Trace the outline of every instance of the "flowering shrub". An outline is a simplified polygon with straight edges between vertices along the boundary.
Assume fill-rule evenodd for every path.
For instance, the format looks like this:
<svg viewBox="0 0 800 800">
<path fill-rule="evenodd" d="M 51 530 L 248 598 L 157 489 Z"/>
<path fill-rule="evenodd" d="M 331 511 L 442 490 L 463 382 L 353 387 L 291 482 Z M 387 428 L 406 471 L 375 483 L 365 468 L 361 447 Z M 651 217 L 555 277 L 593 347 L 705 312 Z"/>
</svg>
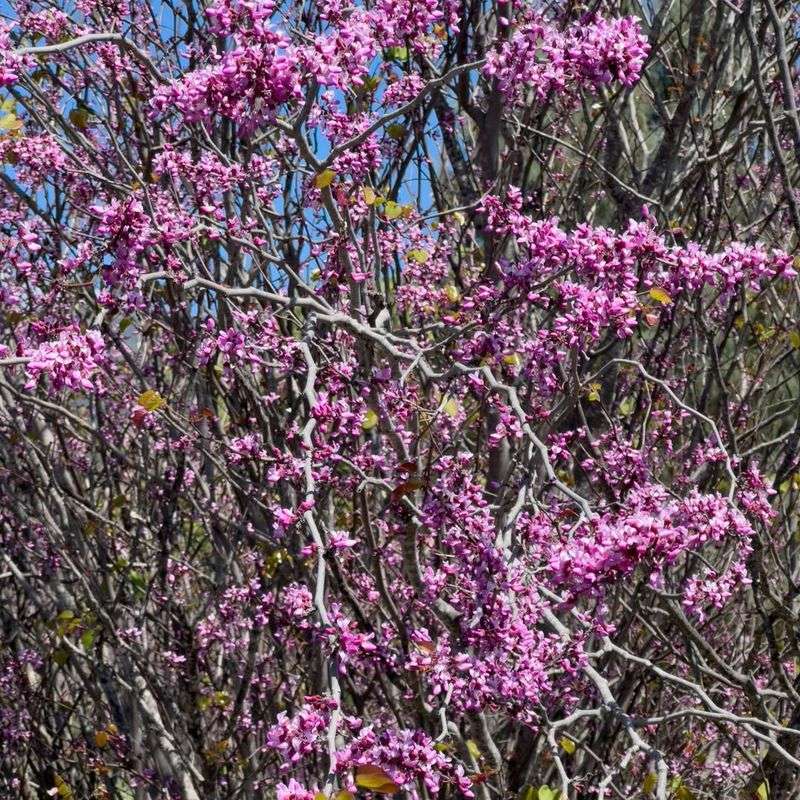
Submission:
<svg viewBox="0 0 800 800">
<path fill-rule="evenodd" d="M 0 32 L 0 796 L 129 800 L 312 800 L 476 798 L 790 798 L 800 781 L 797 506 L 800 497 L 798 263 L 797 9 L 781 2 L 657 4 L 497 2 L 472 4 L 441 0 L 215 0 L 203 3 L 10 0 Z"/>
</svg>

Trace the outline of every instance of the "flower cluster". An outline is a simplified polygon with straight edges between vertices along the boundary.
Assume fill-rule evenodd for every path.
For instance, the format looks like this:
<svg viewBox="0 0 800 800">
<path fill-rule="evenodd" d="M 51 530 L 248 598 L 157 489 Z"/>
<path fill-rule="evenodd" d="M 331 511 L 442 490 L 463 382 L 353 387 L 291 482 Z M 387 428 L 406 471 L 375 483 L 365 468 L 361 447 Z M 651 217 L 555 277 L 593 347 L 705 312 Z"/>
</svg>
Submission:
<svg viewBox="0 0 800 800">
<path fill-rule="evenodd" d="M 105 360 L 105 341 L 98 330 L 89 330 L 84 333 L 75 325 L 61 331 L 57 339 L 45 342 L 30 351 L 27 357 L 26 371 L 28 375 L 26 389 L 35 389 L 40 376 L 46 376 L 54 390 L 68 389 L 95 392 L 102 388 L 102 384 L 97 373 L 103 368 Z"/>
<path fill-rule="evenodd" d="M 721 495 L 701 495 L 695 491 L 681 501 L 674 501 L 661 486 L 645 485 L 631 491 L 627 498 L 624 512 L 620 514 L 606 514 L 581 526 L 572 540 L 564 542 L 561 550 L 552 555 L 550 565 L 556 585 L 563 586 L 576 596 L 597 591 L 604 585 L 624 578 L 640 565 L 656 570 L 674 563 L 680 555 L 710 543 L 718 543 L 735 536 L 746 556 L 750 548 L 749 542 L 754 533 L 751 523 Z M 692 595 L 697 593 L 697 584 L 693 584 Z"/>
<path fill-rule="evenodd" d="M 412 796 L 416 796 L 416 784 L 419 779 L 434 796 L 438 795 L 444 782 L 451 782 L 462 795 L 469 798 L 473 796 L 471 781 L 465 775 L 462 768 L 455 766 L 436 748 L 433 740 L 421 730 L 384 730 L 378 733 L 370 726 L 359 733 L 347 747 L 337 753 L 337 762 L 341 771 L 356 769 L 360 766 L 378 765 L 399 788 L 410 792 Z M 351 791 L 357 790 L 353 783 Z"/>
<path fill-rule="evenodd" d="M 24 59 L 15 53 L 10 34 L 14 26 L 6 22 L 0 22 L 0 88 L 10 86 L 18 81 L 20 73 L 24 66 Z"/>
<path fill-rule="evenodd" d="M 647 39 L 642 35 L 637 21 L 631 18 L 608 20 L 601 18 L 583 20 L 573 24 L 565 31 L 538 14 L 521 22 L 508 40 L 488 55 L 484 73 L 495 79 L 502 90 L 511 97 L 520 97 L 528 89 L 542 100 L 550 94 L 577 90 L 585 85 L 596 87 L 614 82 L 627 86 L 634 84 L 639 78 L 649 50 Z"/>
</svg>

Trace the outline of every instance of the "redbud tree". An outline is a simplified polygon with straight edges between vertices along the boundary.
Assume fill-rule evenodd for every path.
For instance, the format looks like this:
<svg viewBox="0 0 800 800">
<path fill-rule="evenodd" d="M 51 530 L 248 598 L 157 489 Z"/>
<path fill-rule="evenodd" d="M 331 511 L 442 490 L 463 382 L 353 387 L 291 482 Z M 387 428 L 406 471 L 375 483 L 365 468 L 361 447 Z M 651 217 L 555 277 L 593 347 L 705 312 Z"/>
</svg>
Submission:
<svg viewBox="0 0 800 800">
<path fill-rule="evenodd" d="M 794 798 L 800 779 L 800 532 L 800 304 L 794 254 L 800 235 L 797 8 L 784 0 L 555 0 L 2 0 L 0 20 L 0 789 L 3 798 L 97 800 L 603 799 Z"/>
</svg>

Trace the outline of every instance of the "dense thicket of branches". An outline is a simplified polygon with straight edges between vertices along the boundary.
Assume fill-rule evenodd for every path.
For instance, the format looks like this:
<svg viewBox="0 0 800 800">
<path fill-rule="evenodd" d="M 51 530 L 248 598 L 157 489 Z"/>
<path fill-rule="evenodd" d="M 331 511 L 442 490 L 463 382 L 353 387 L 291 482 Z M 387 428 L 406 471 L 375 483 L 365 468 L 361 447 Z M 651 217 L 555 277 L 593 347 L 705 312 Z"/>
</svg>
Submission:
<svg viewBox="0 0 800 800">
<path fill-rule="evenodd" d="M 348 798 L 343 792 L 422 798 L 794 798 L 800 783 L 799 548 L 800 298 L 793 260 L 800 234 L 797 8 L 779 0 L 554 3 L 466 0 L 159 0 L 21 0 L 0 6 L 0 631 L 0 793 L 3 797 L 222 800 Z"/>
</svg>

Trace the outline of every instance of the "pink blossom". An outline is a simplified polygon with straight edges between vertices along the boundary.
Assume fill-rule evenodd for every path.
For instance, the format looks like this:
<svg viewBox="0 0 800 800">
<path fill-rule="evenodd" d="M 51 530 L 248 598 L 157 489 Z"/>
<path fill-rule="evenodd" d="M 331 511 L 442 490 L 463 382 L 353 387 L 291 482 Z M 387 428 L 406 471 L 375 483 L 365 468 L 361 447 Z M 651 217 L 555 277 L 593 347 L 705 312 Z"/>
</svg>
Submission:
<svg viewBox="0 0 800 800">
<path fill-rule="evenodd" d="M 40 376 L 44 375 L 48 377 L 53 390 L 57 391 L 63 388 L 74 390 L 98 391 L 102 386 L 97 373 L 104 367 L 105 343 L 98 330 L 90 330 L 83 334 L 75 325 L 61 331 L 57 339 L 43 343 L 30 352 L 26 370 L 29 377 L 26 385 L 26 389 L 34 389 Z"/>
</svg>

